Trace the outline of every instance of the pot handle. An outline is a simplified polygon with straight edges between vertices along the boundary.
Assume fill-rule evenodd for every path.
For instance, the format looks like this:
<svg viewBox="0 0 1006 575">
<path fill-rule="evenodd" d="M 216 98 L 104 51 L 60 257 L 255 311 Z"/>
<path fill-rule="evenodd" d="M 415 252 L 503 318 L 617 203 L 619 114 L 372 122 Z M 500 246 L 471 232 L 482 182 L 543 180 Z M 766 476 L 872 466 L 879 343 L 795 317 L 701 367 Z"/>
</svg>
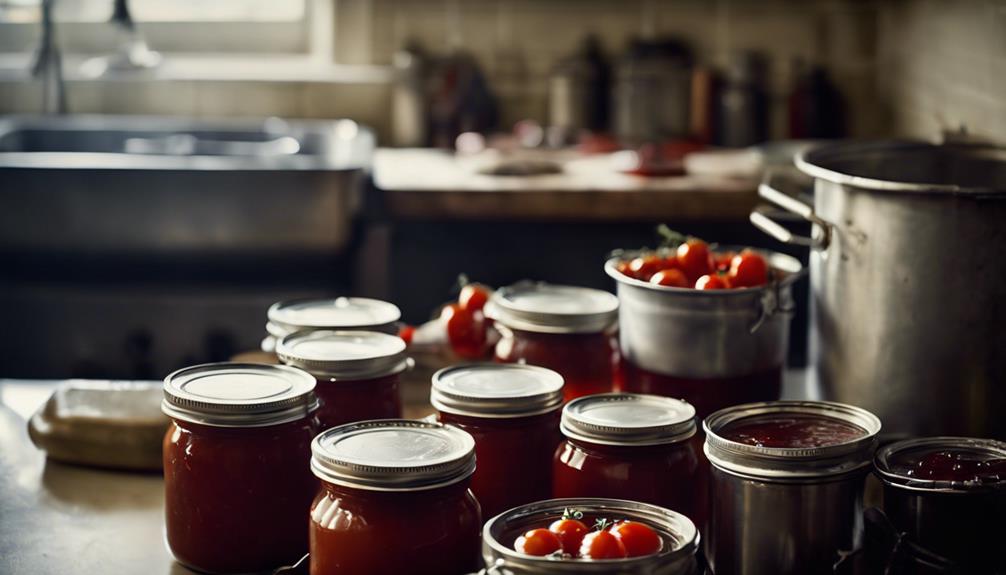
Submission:
<svg viewBox="0 0 1006 575">
<path fill-rule="evenodd" d="M 810 237 L 794 234 L 769 216 L 769 210 L 762 207 L 757 207 L 749 214 L 749 219 L 754 226 L 776 239 L 787 244 L 807 246 L 814 250 L 826 250 L 830 242 L 832 225 L 815 214 L 812 207 L 797 199 L 779 190 L 772 185 L 772 178 L 771 173 L 759 186 L 758 190 L 761 197 L 786 210 L 799 216 L 812 224 L 812 232 Z"/>
</svg>

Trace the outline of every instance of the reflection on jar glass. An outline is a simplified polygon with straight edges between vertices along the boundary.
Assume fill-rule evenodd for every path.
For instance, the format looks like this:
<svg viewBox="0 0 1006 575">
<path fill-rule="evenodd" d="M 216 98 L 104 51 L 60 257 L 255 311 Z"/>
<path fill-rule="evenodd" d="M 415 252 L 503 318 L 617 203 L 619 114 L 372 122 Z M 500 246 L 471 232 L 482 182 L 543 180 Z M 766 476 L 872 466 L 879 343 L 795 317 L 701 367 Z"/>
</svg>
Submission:
<svg viewBox="0 0 1006 575">
<path fill-rule="evenodd" d="M 313 413 L 318 405 L 312 393 L 315 383 L 311 375 L 290 367 L 247 364 L 210 364 L 183 369 L 166 377 L 163 409 L 172 419 L 163 443 L 165 490 L 166 539 L 173 556 L 182 564 L 201 571 L 217 573 L 244 573 L 266 571 L 295 562 L 307 552 L 308 539 L 304 519 L 319 484 L 308 468 L 311 441 L 318 429 Z"/>
</svg>

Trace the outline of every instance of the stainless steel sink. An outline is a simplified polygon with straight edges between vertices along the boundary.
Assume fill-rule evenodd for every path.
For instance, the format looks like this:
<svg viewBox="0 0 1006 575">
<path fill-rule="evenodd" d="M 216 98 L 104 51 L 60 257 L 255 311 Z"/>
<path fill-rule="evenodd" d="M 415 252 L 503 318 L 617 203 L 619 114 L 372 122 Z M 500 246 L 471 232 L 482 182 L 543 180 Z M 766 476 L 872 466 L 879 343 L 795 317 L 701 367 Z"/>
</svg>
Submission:
<svg viewBox="0 0 1006 575">
<path fill-rule="evenodd" d="M 176 255 L 279 254 L 291 252 L 339 252 L 345 246 L 375 145 L 373 132 L 351 121 L 205 120 L 119 116 L 0 117 L 0 250 L 25 256 L 33 253 L 74 254 Z"/>
</svg>

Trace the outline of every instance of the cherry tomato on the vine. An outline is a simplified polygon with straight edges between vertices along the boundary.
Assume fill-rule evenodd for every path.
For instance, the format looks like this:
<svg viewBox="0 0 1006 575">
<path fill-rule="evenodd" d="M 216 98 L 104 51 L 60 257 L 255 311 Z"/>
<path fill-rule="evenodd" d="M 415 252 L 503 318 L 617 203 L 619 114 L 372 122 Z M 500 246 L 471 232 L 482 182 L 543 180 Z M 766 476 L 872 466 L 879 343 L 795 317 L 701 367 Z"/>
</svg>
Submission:
<svg viewBox="0 0 1006 575">
<path fill-rule="evenodd" d="M 695 282 L 695 289 L 702 290 L 711 290 L 728 289 L 731 287 L 727 278 L 725 276 L 715 275 L 703 275 Z"/>
<path fill-rule="evenodd" d="M 662 541 L 657 532 L 643 523 L 632 521 L 623 521 L 616 524 L 610 528 L 611 533 L 615 535 L 624 546 L 627 558 L 653 554 L 659 551 L 662 546 Z"/>
<path fill-rule="evenodd" d="M 566 518 L 554 521 L 549 527 L 549 530 L 557 535 L 561 542 L 563 551 L 568 554 L 575 556 L 579 551 L 583 539 L 590 529 L 582 522 L 578 520 Z"/>
<path fill-rule="evenodd" d="M 730 271 L 730 282 L 733 287 L 754 287 L 766 284 L 768 280 L 768 266 L 764 258 L 759 253 L 746 249 L 740 253 L 736 255 L 732 258 Z"/>
<path fill-rule="evenodd" d="M 613 534 L 609 531 L 594 531 L 585 535 L 580 548 L 580 556 L 585 559 L 614 559 L 626 557 L 626 550 L 622 542 Z"/>
<path fill-rule="evenodd" d="M 712 258 L 710 254 L 708 246 L 704 241 L 695 238 L 691 238 L 677 247 L 677 259 L 682 269 L 691 281 L 695 281 L 701 276 L 712 273 L 714 266 Z"/>
<path fill-rule="evenodd" d="M 519 537 L 515 542 L 514 547 L 516 551 L 529 555 L 538 556 L 545 556 L 557 551 L 561 548 L 561 543 L 558 536 L 547 529 L 541 528 L 528 531 Z"/>
</svg>

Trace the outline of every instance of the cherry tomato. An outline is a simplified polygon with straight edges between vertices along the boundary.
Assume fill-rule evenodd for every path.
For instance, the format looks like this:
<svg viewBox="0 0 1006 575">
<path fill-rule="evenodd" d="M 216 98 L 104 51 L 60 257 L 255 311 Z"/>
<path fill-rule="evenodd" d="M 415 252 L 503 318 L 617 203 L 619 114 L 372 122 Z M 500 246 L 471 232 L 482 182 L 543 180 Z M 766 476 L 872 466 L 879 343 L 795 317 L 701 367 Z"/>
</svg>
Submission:
<svg viewBox="0 0 1006 575">
<path fill-rule="evenodd" d="M 629 277 L 635 278 L 635 274 L 631 269 L 631 261 L 622 260 L 617 263 L 616 266 L 617 271 Z"/>
<path fill-rule="evenodd" d="M 675 269 L 682 270 L 681 265 L 676 255 L 673 253 L 664 258 L 661 268 L 662 270 L 671 269 Z"/>
<path fill-rule="evenodd" d="M 610 530 L 624 546 L 627 558 L 653 554 L 659 551 L 662 546 L 662 541 L 659 535 L 651 528 L 643 523 L 631 521 L 624 521 L 615 524 Z"/>
<path fill-rule="evenodd" d="M 400 329 L 398 334 L 401 339 L 404 340 L 407 345 L 411 345 L 416 329 L 414 326 L 407 325 L 403 325 Z"/>
<path fill-rule="evenodd" d="M 580 521 L 573 519 L 561 519 L 555 521 L 549 526 L 549 530 L 557 535 L 561 541 L 563 552 L 572 555 L 577 555 L 584 537 L 589 531 L 588 527 Z"/>
<path fill-rule="evenodd" d="M 584 536 L 580 549 L 580 556 L 585 559 L 614 559 L 626 557 L 626 550 L 622 542 L 613 534 L 609 531 L 593 531 Z"/>
<path fill-rule="evenodd" d="M 707 245 L 704 241 L 694 238 L 692 238 L 677 247 L 677 259 L 682 269 L 686 274 L 691 282 L 704 275 L 712 273 L 714 268 L 714 264 Z"/>
<path fill-rule="evenodd" d="M 732 251 L 726 251 L 728 252 L 714 253 L 713 257 L 715 265 L 715 271 L 720 272 L 729 272 L 732 261 L 736 253 Z"/>
<path fill-rule="evenodd" d="M 461 307 L 470 311 L 482 310 L 489 298 L 490 294 L 489 290 L 483 286 L 476 284 L 467 284 L 461 289 L 458 300 Z"/>
<path fill-rule="evenodd" d="M 641 256 L 632 260 L 629 265 L 630 270 L 635 278 L 647 282 L 652 275 L 661 269 L 663 261 L 659 256 L 652 254 L 651 255 Z"/>
<path fill-rule="evenodd" d="M 665 286 L 677 287 L 684 288 L 689 287 L 690 283 L 685 273 L 678 269 L 669 268 L 659 271 L 652 276 L 649 281 L 654 284 Z"/>
<path fill-rule="evenodd" d="M 719 275 L 708 275 L 708 274 L 700 277 L 695 284 L 695 289 L 704 290 L 710 290 L 729 289 L 730 287 L 729 281 L 725 276 Z"/>
<path fill-rule="evenodd" d="M 515 541 L 514 547 L 516 551 L 529 555 L 538 556 L 545 556 L 557 551 L 561 548 L 561 543 L 559 538 L 555 533 L 543 528 L 538 528 L 526 532 Z"/>
<path fill-rule="evenodd" d="M 764 258 L 759 254 L 751 250 L 746 249 L 732 259 L 729 275 L 732 287 L 751 287 L 760 286 L 766 284 L 768 280 L 768 267 Z"/>
<path fill-rule="evenodd" d="M 484 316 L 481 311 L 473 311 L 465 309 L 459 304 L 453 303 L 444 306 L 440 318 L 446 325 L 448 340 L 455 353 L 464 358 L 473 359 L 481 357 L 483 353 L 486 339 Z"/>
</svg>

